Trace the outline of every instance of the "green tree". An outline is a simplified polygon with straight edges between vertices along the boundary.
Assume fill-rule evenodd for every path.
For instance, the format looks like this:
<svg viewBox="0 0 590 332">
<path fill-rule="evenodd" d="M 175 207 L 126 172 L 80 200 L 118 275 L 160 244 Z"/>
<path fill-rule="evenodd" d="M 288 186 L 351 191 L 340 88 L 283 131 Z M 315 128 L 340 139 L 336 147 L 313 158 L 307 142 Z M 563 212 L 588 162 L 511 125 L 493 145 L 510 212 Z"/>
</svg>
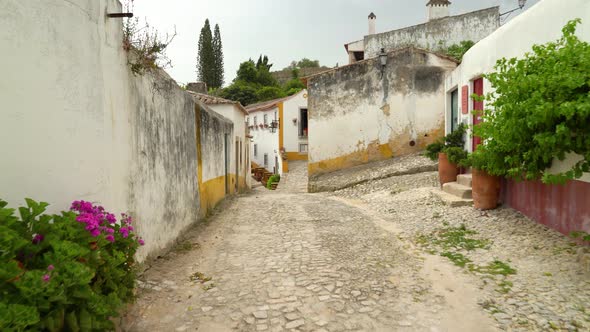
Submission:
<svg viewBox="0 0 590 332">
<path fill-rule="evenodd" d="M 257 89 L 250 83 L 242 81 L 234 81 L 231 85 L 224 89 L 219 92 L 219 96 L 223 98 L 231 100 L 238 101 L 245 106 L 258 102 Z"/>
<path fill-rule="evenodd" d="M 199 80 L 206 83 L 210 87 L 216 87 L 215 74 L 215 69 L 216 63 L 213 45 L 213 39 L 210 24 L 207 18 L 201 31 L 198 46 L 197 72 Z"/>
<path fill-rule="evenodd" d="M 213 41 L 212 42 L 214 58 L 214 79 L 213 84 L 209 87 L 215 88 L 219 88 L 223 86 L 224 80 L 224 63 L 223 56 L 222 43 L 219 25 L 217 24 L 215 25 Z"/>
<path fill-rule="evenodd" d="M 307 58 L 303 58 L 303 59 L 297 62 L 297 67 L 300 68 L 319 68 L 320 66 L 320 64 L 318 60 L 311 60 Z"/>
<path fill-rule="evenodd" d="M 286 97 L 286 93 L 279 87 L 273 86 L 264 86 L 257 91 L 256 94 L 258 101 L 266 101 L 281 98 Z"/>
</svg>

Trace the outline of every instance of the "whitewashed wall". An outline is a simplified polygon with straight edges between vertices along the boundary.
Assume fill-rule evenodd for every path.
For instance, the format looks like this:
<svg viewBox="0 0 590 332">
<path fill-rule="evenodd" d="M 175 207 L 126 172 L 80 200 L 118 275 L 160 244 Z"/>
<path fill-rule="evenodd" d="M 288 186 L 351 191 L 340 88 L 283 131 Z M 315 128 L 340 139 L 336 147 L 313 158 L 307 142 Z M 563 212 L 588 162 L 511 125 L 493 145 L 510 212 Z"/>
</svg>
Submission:
<svg viewBox="0 0 590 332">
<path fill-rule="evenodd" d="M 364 36 L 365 54 L 365 59 L 371 58 L 377 56 L 380 52 L 381 48 L 385 48 L 388 51 L 405 46 L 413 46 L 421 48 L 437 50 L 441 46 L 448 46 L 459 43 L 465 40 L 470 40 L 476 42 L 484 38 L 489 35 L 497 29 L 499 25 L 499 6 L 490 8 L 461 15 L 443 18 L 407 28 L 372 35 Z"/>
<path fill-rule="evenodd" d="M 251 187 L 250 164 L 248 158 L 248 151 L 249 139 L 246 138 L 246 114 L 240 110 L 238 106 L 231 104 L 212 104 L 208 105 L 211 109 L 232 121 L 234 126 L 234 136 L 232 139 L 233 144 L 235 144 L 236 138 L 242 145 L 242 153 L 241 160 L 236 161 L 236 157 L 235 152 L 232 153 L 230 167 L 230 172 L 235 174 L 236 167 L 236 163 L 238 163 L 238 176 L 245 177 L 246 181 L 247 187 Z M 239 151 L 239 146 L 234 147 Z"/>
<path fill-rule="evenodd" d="M 261 167 L 264 167 L 264 153 L 268 154 L 268 161 L 267 170 L 272 172 L 275 165 L 275 156 L 278 157 L 278 161 L 279 163 L 277 172 L 282 175 L 282 160 L 279 149 L 279 130 L 277 129 L 273 134 L 269 128 L 260 128 L 258 127 L 251 130 L 250 133 L 253 137 L 252 140 L 251 159 Z M 277 120 L 279 116 L 279 107 L 264 111 L 259 111 L 249 114 L 249 120 L 252 126 L 254 123 L 254 117 L 257 117 L 258 125 L 263 124 L 264 114 L 266 114 L 268 118 L 268 125 L 276 118 Z M 254 144 L 257 144 L 257 155 L 254 157 Z"/>
<path fill-rule="evenodd" d="M 127 55 L 122 48 L 122 20 L 105 18 L 106 12 L 121 12 L 121 4 L 115 0 L 51 0 L 41 1 L 1 0 L 0 5 L 0 42 L 2 46 L 0 90 L 2 117 L 0 124 L 0 148 L 2 155 L 0 166 L 0 196 L 14 206 L 22 204 L 25 197 L 50 202 L 50 212 L 66 211 L 73 200 L 82 199 L 98 203 L 113 212 L 129 212 L 136 218 L 138 233 L 146 239 L 146 245 L 138 253 L 138 259 L 143 260 L 169 246 L 184 229 L 196 221 L 199 211 L 199 195 L 197 175 L 195 104 L 162 70 L 136 78 L 129 70 Z"/>
<path fill-rule="evenodd" d="M 459 88 L 459 121 L 471 125 L 473 121 L 473 101 L 469 98 L 469 108 L 467 114 L 463 114 L 461 107 L 462 94 L 461 87 L 465 85 L 469 87 L 468 95 L 473 94 L 473 80 L 479 78 L 483 74 L 493 71 L 497 60 L 503 58 L 522 57 L 526 52 L 530 52 L 533 45 L 556 40 L 561 37 L 563 27 L 569 21 L 576 18 L 582 18 L 582 24 L 578 26 L 577 35 L 583 40 L 590 42 L 590 2 L 586 0 L 570 0 L 566 2 L 559 0 L 543 0 L 538 3 L 500 28 L 494 33 L 478 43 L 466 53 L 460 66 L 446 78 L 445 87 L 447 92 L 446 111 L 447 133 L 450 129 L 450 92 L 456 88 Z M 488 81 L 484 79 L 484 93 L 492 92 L 492 87 Z M 472 140 L 468 139 L 466 145 L 466 150 L 472 151 Z M 571 164 L 576 157 L 571 155 L 565 164 Z M 564 164 L 555 163 L 555 170 L 562 169 Z M 590 175 L 586 175 L 583 180 L 590 182 Z"/>
<path fill-rule="evenodd" d="M 444 76 L 456 67 L 455 62 L 428 52 L 408 47 L 388 54 L 388 64 L 382 75 L 379 59 L 370 59 L 312 77 L 308 80 L 310 122 L 309 127 L 309 175 L 313 176 L 369 162 L 381 160 L 423 150 L 426 145 L 431 143 L 444 133 Z"/>
<path fill-rule="evenodd" d="M 284 139 L 283 144 L 287 152 L 299 152 L 299 143 L 308 143 L 307 138 L 299 138 L 299 126 L 301 121 L 300 116 L 300 109 L 308 108 L 307 101 L 307 90 L 303 90 L 284 102 L 283 111 L 284 124 L 283 134 Z M 293 119 L 297 119 L 297 123 L 293 124 Z"/>
</svg>

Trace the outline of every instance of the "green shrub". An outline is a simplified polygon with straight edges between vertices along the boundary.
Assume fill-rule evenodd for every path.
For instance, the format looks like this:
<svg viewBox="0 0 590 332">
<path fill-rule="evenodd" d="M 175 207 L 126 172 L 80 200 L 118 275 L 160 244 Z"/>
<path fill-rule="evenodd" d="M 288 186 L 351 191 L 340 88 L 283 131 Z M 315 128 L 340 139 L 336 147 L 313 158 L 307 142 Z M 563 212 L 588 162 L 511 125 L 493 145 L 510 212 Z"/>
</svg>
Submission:
<svg viewBox="0 0 590 332">
<path fill-rule="evenodd" d="M 267 182 L 266 188 L 267 187 L 269 189 L 272 187 L 272 183 L 276 183 L 280 182 L 280 175 L 278 174 L 273 174 L 275 175 L 270 176 Z"/>
<path fill-rule="evenodd" d="M 482 138 L 485 144 L 479 146 L 471 161 L 481 167 L 490 169 L 494 175 L 505 175 L 511 178 L 533 180 L 541 178 L 545 183 L 562 183 L 582 176 L 584 172 L 590 171 L 590 44 L 582 41 L 575 35 L 576 27 L 582 20 L 577 19 L 568 22 L 562 31 L 563 35 L 559 40 L 541 45 L 534 45 L 531 52 L 526 54 L 522 59 L 499 59 L 495 66 L 495 72 L 483 76 L 490 81 L 495 91 L 482 98 L 488 101 L 487 107 L 483 112 L 483 122 L 474 127 L 474 134 Z M 580 155 L 582 159 L 565 172 L 556 175 L 546 172 L 555 160 L 564 160 L 569 153 Z"/>
<path fill-rule="evenodd" d="M 454 131 L 448 134 L 444 137 L 431 144 L 429 144 L 426 148 L 425 156 L 434 161 L 438 160 L 438 154 L 442 152 L 447 154 L 447 149 L 452 148 L 463 148 L 465 143 L 464 138 L 467 126 L 461 123 L 458 128 Z"/>
<path fill-rule="evenodd" d="M 83 201 L 73 202 L 71 210 L 57 215 L 44 214 L 47 203 L 26 199 L 27 207 L 19 207 L 20 217 L 14 215 L 15 209 L 6 208 L 7 202 L 0 200 L 0 297 L 0 331 L 102 331 L 114 328 L 109 318 L 117 316 L 124 304 L 132 301 L 135 282 L 135 263 L 134 255 L 138 247 L 143 241 L 134 235 L 130 217 L 124 214 L 118 224 L 114 216 L 102 208 Z"/>
<path fill-rule="evenodd" d="M 464 166 L 465 162 L 468 157 L 468 152 L 463 149 L 465 148 L 459 147 L 449 147 L 444 149 L 444 150 L 447 155 L 448 160 L 455 165 Z"/>
</svg>

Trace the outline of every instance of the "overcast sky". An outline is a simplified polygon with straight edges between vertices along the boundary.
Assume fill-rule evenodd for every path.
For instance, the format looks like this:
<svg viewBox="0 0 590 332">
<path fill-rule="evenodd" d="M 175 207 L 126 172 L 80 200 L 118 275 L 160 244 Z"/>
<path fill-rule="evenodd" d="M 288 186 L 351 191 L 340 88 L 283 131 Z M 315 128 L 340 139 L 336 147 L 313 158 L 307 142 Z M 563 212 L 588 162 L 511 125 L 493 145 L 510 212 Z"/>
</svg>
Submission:
<svg viewBox="0 0 590 332">
<path fill-rule="evenodd" d="M 343 45 L 348 42 L 362 39 L 368 30 L 367 16 L 373 11 L 377 16 L 377 32 L 383 32 L 425 22 L 427 0 L 225 0 L 135 0 L 135 16 L 146 20 L 161 32 L 172 32 L 176 26 L 177 35 L 167 52 L 168 57 L 172 60 L 173 67 L 166 70 L 181 84 L 198 80 L 195 69 L 198 37 L 205 20 L 208 17 L 212 25 L 220 24 L 224 53 L 226 86 L 231 82 L 240 63 L 250 58 L 257 59 L 260 54 L 268 55 L 274 70 L 281 69 L 289 65 L 291 61 L 306 57 L 319 60 L 321 64 L 332 67 L 338 64 L 342 65 L 347 63 L 347 55 Z M 518 0 L 452 0 L 451 15 L 460 14 L 501 4 L 501 10 L 505 11 L 518 7 Z M 541 0 L 528 0 L 525 10 L 536 3 Z M 519 11 L 511 16 L 519 15 Z"/>
</svg>

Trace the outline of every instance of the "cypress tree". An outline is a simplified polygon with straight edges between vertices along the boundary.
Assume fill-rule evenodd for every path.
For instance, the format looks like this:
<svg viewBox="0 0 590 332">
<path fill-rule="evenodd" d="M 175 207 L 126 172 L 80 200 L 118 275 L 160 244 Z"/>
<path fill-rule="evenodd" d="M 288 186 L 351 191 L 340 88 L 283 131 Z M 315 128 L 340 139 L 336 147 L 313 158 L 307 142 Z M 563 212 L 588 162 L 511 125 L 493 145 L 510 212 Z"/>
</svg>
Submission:
<svg viewBox="0 0 590 332">
<path fill-rule="evenodd" d="M 197 71 L 199 80 L 206 83 L 208 87 L 215 87 L 215 57 L 213 45 L 213 39 L 210 24 L 208 19 L 206 19 L 205 24 L 201 30 L 198 47 Z"/>
<path fill-rule="evenodd" d="M 219 88 L 223 85 L 224 81 L 224 63 L 223 56 L 222 43 L 219 25 L 217 23 L 214 30 L 213 45 L 213 49 L 215 65 L 214 69 L 215 75 L 214 84 L 211 86 L 214 88 Z"/>
</svg>

